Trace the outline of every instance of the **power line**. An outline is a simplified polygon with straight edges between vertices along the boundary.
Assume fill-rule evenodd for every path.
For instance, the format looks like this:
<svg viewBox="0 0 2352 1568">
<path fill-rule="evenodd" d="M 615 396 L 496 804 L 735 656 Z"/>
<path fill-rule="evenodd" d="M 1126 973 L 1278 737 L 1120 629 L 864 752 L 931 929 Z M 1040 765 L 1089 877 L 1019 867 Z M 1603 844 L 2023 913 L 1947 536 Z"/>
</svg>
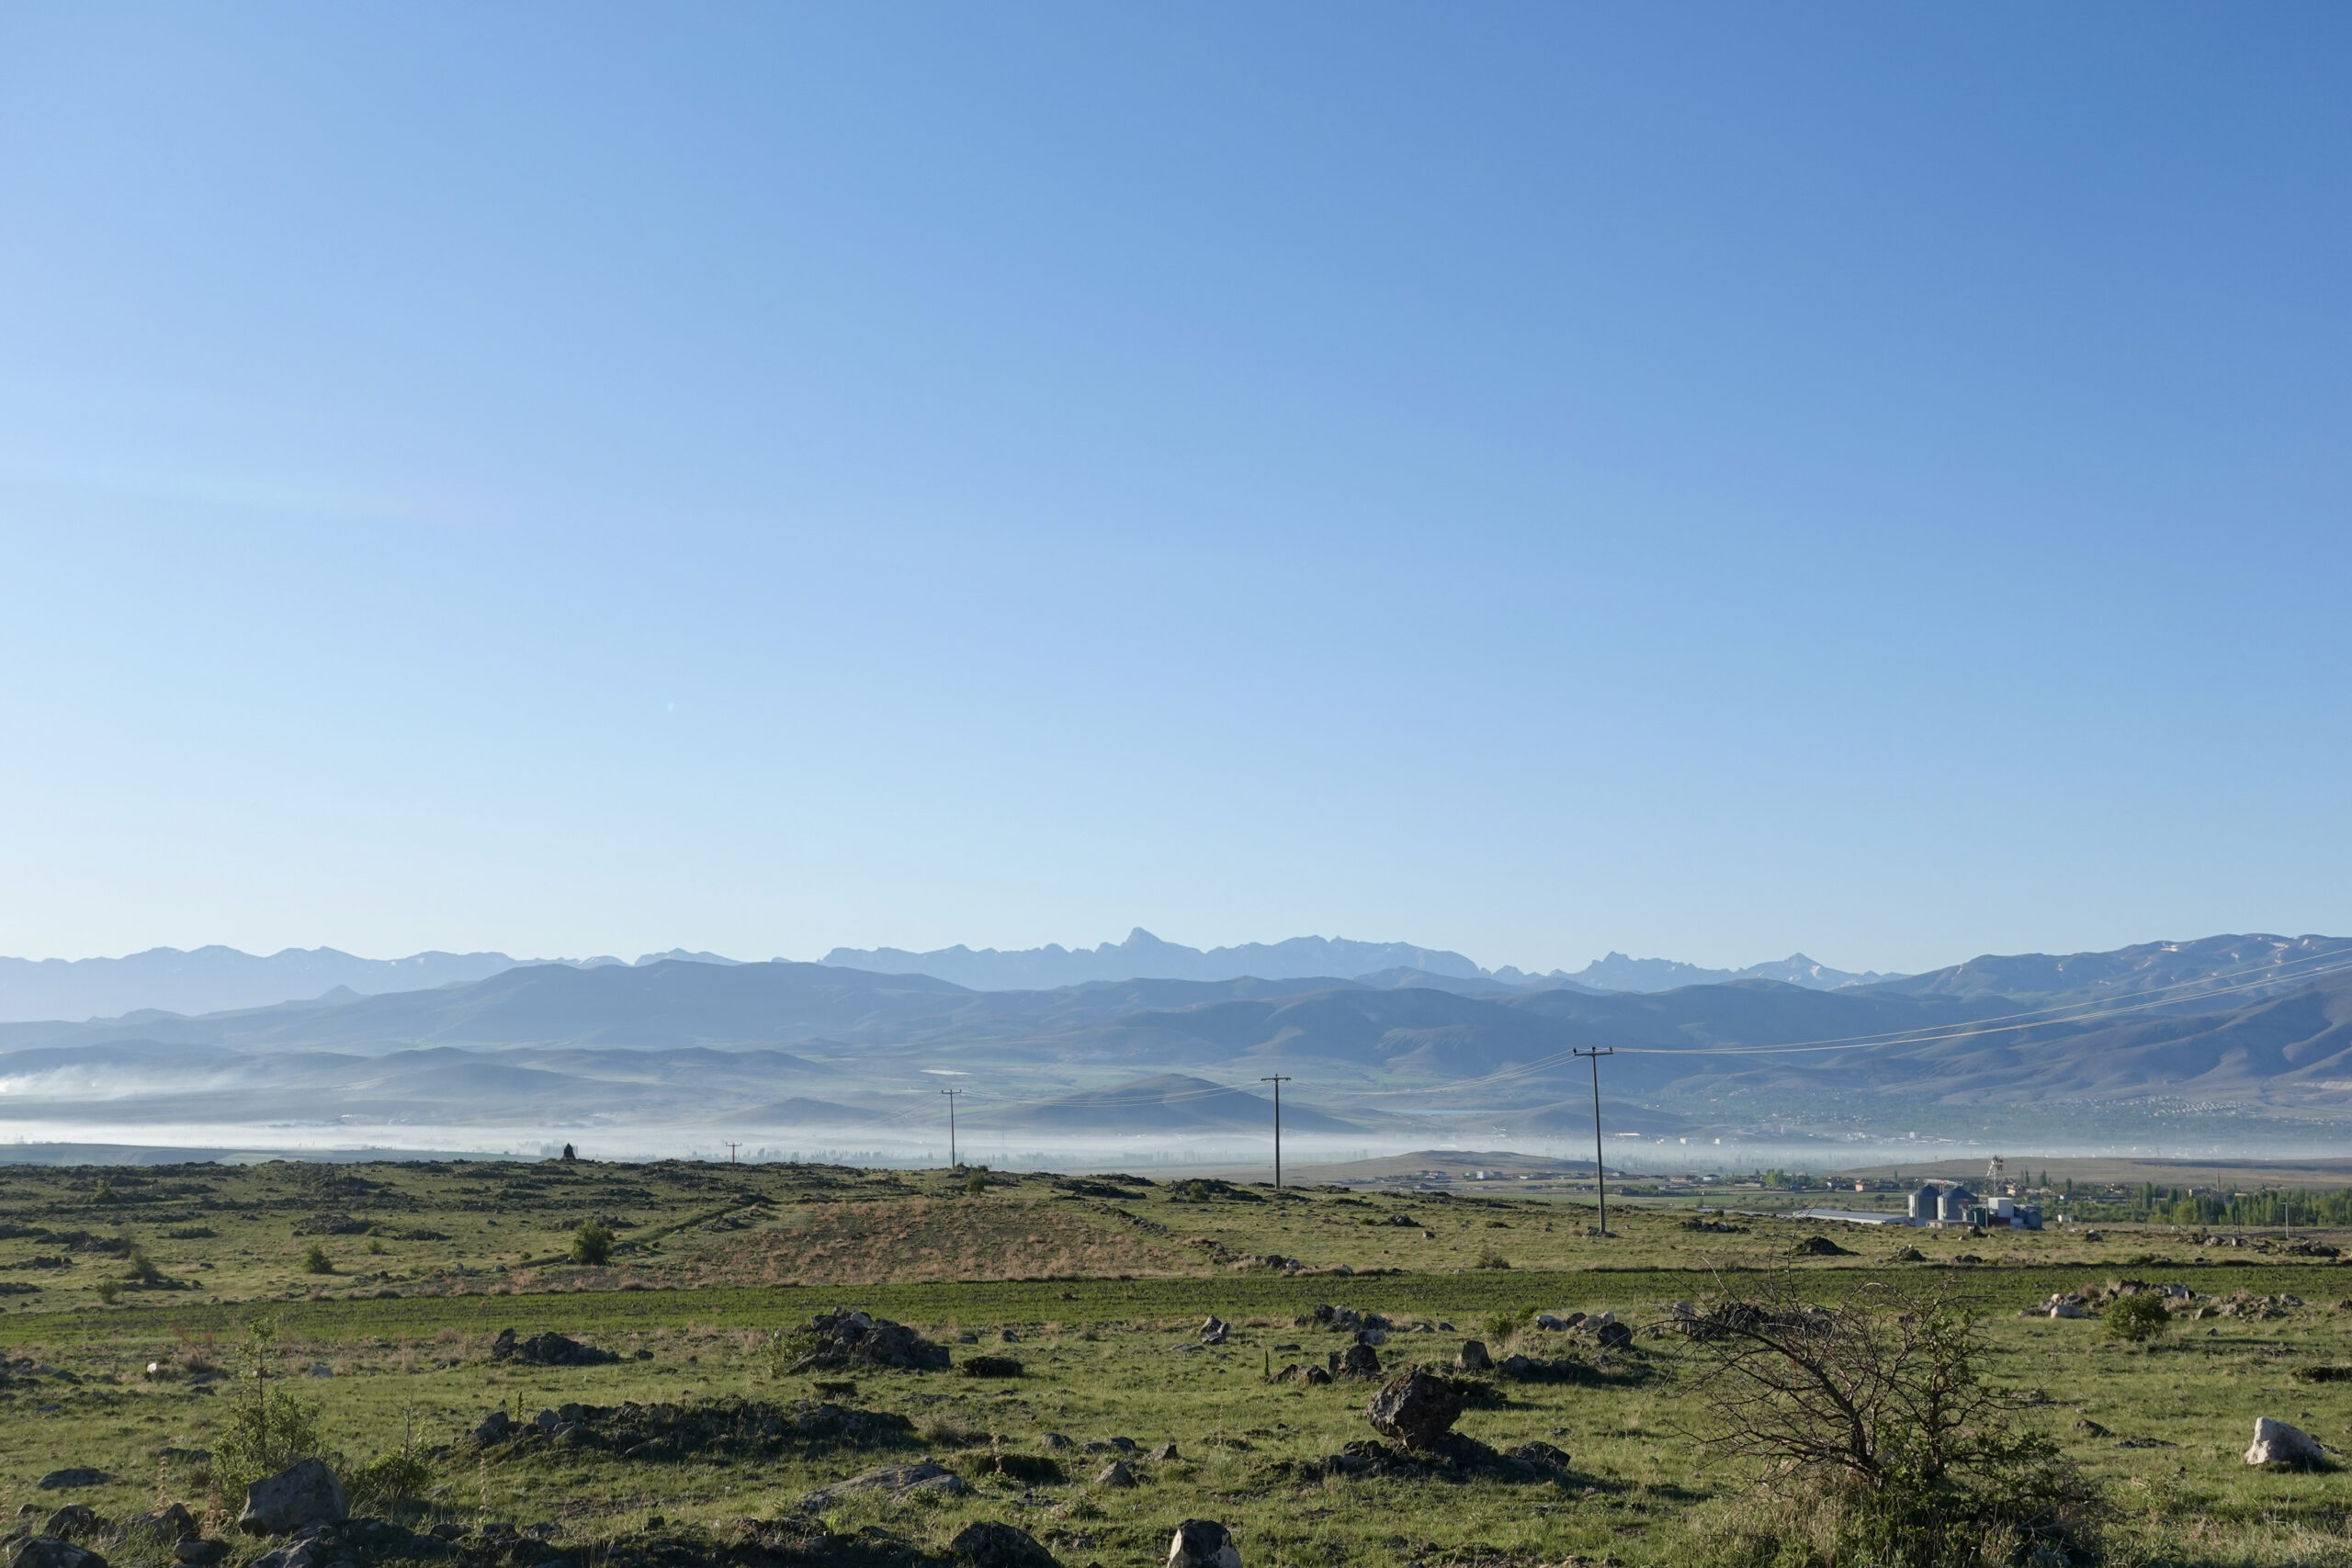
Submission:
<svg viewBox="0 0 2352 1568">
<path fill-rule="evenodd" d="M 944 1089 L 937 1091 L 948 1099 L 948 1107 L 950 1129 L 950 1170 L 957 1165 L 956 1155 L 955 1112 L 956 1097 L 965 1091 L 960 1089 Z"/>
</svg>

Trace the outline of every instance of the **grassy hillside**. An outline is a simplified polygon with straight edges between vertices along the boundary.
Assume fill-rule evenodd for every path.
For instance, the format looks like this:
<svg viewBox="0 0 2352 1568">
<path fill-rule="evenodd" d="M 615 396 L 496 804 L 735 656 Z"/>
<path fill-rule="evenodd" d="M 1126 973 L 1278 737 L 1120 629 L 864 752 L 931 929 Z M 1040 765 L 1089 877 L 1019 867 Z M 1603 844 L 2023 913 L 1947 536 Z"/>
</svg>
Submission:
<svg viewBox="0 0 2352 1568">
<path fill-rule="evenodd" d="M 2346 1562 L 2352 1479 L 2249 1471 L 2236 1459 L 2258 1414 L 2352 1446 L 2352 1384 L 2293 1382 L 2295 1368 L 2352 1360 L 2352 1270 L 2259 1236 L 2226 1249 L 2164 1226 L 1972 1238 L 1758 1217 L 1707 1217 L 1667 1199 L 1612 1206 L 1613 1237 L 1587 1235 L 1593 1211 L 1573 1193 L 1403 1192 L 791 1167 L 463 1164 L 0 1171 L 0 1280 L 33 1287 L 5 1298 L 0 1482 L 42 1512 L 62 1499 L 30 1485 L 45 1471 L 82 1464 L 113 1478 L 71 1495 L 119 1518 L 168 1495 L 203 1506 L 209 1453 L 253 1385 L 237 1357 L 256 1322 L 273 1328 L 268 1367 L 310 1403 L 348 1467 L 416 1441 L 427 1472 L 405 1519 L 549 1525 L 565 1551 L 624 1560 L 638 1548 L 723 1554 L 753 1520 L 789 1519 L 804 1492 L 885 1462 L 929 1456 L 967 1478 L 966 1495 L 841 1503 L 827 1514 L 834 1535 L 931 1554 L 972 1519 L 1016 1522 L 1075 1568 L 1158 1555 L 1177 1518 L 1219 1517 L 1236 1529 L 1250 1563 L 1679 1563 L 1704 1560 L 1745 1505 L 1747 1474 L 1700 1441 L 1709 1416 L 1691 1348 L 1660 1325 L 1671 1303 L 1736 1294 L 1786 1269 L 1818 1302 L 1885 1289 L 1946 1291 L 1986 1317 L 1990 1376 L 2038 1392 L 2029 1416 L 2116 1499 L 2118 1560 L 2209 1563 Z M 859 1369 L 834 1400 L 909 1424 L 888 1446 L 707 1447 L 654 1461 L 555 1444 L 480 1450 L 464 1436 L 488 1409 L 753 1401 L 782 1407 L 818 1395 L 776 1337 L 833 1306 L 858 1306 L 918 1326 L 956 1358 L 1013 1356 L 1018 1378 Z M 1332 1475 L 1315 1462 L 1371 1432 L 1361 1413 L 1372 1385 L 1265 1382 L 1268 1369 L 1324 1359 L 1348 1342 L 1311 1315 L 1323 1303 L 1388 1314 L 1387 1365 L 1448 1361 L 1471 1335 L 1555 1365 L 1552 1373 L 1491 1377 L 1460 1429 L 1498 1449 L 1532 1440 L 1566 1450 L 1566 1469 L 1531 1479 Z M 2219 1303 L 2273 1305 L 2187 1319 L 2150 1349 L 2107 1338 L 2098 1321 L 2018 1316 L 2034 1302 L 2125 1277 L 2180 1285 Z M 603 1366 L 534 1367 L 492 1358 L 500 1330 L 564 1332 L 622 1358 Z M 1626 1352 L 1532 1326 L 1534 1313 L 1609 1310 L 1644 1330 Z M 1093 1480 L 1114 1455 L 1046 1447 L 1048 1437 L 1175 1444 L 1176 1459 L 1136 1461 L 1133 1489 Z M 561 1261 L 578 1226 L 595 1220 L 617 1237 L 605 1264 Z M 1234 1326 L 1223 1344 L 1201 1348 L 1194 1330 L 1212 1313 Z"/>
</svg>

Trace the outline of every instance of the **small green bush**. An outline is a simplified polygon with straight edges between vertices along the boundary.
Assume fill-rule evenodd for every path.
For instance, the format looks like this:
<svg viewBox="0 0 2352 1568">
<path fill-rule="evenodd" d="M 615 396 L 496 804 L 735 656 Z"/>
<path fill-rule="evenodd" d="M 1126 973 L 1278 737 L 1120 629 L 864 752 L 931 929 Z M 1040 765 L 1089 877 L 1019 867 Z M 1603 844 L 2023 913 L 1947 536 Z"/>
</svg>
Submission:
<svg viewBox="0 0 2352 1568">
<path fill-rule="evenodd" d="M 964 1182 L 963 1189 L 966 1195 L 976 1197 L 984 1195 L 988 1189 L 987 1177 L 981 1172 L 976 1170 L 969 1174 Z"/>
<path fill-rule="evenodd" d="M 615 1238 L 612 1232 L 598 1221 L 591 1220 L 582 1224 L 574 1233 L 570 1248 L 571 1260 L 576 1264 L 590 1266 L 600 1266 L 609 1262 Z"/>
<path fill-rule="evenodd" d="M 334 1262 L 320 1241 L 313 1240 L 304 1254 L 303 1266 L 305 1271 L 311 1274 L 331 1275 L 336 1271 Z"/>
<path fill-rule="evenodd" d="M 319 1404 L 295 1395 L 276 1371 L 276 1325 L 265 1317 L 252 1322 L 240 1354 L 240 1393 L 230 1403 L 211 1447 L 210 1473 L 212 1485 L 225 1507 L 241 1505 L 246 1486 L 299 1461 L 311 1458 L 335 1459 L 328 1447 Z"/>
<path fill-rule="evenodd" d="M 2102 1314 L 2102 1327 L 2109 1337 L 2135 1344 L 2151 1341 L 2168 1332 L 2171 1326 L 2170 1315 L 2161 1297 L 2148 1292 L 2123 1296 L 2107 1307 Z"/>
<path fill-rule="evenodd" d="M 1498 1252 L 1490 1249 L 1481 1253 L 1473 1267 L 1482 1269 L 1509 1269 L 1512 1264 Z"/>
</svg>

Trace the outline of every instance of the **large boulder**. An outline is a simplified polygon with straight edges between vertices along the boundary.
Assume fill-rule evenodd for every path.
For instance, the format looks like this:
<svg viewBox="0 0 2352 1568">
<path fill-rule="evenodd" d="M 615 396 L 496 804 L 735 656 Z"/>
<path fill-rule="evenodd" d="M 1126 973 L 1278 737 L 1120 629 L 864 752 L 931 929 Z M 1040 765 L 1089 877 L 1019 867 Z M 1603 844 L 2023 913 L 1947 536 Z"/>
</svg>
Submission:
<svg viewBox="0 0 2352 1568">
<path fill-rule="evenodd" d="M 75 1543 L 53 1536 L 33 1536 L 11 1546 L 8 1559 L 9 1568 L 107 1568 L 107 1560 L 99 1554 Z"/>
<path fill-rule="evenodd" d="M 1480 1339 L 1464 1340 L 1457 1358 L 1457 1364 L 1461 1370 L 1472 1372 L 1486 1371 L 1492 1363 L 1487 1345 Z"/>
<path fill-rule="evenodd" d="M 1597 1340 L 1601 1349 L 1624 1349 L 1633 1347 L 1634 1335 L 1630 1326 L 1622 1323 L 1611 1322 L 1600 1325 L 1597 1333 Z"/>
<path fill-rule="evenodd" d="M 87 1467 L 72 1467 L 50 1472 L 40 1476 L 35 1483 L 37 1488 L 46 1490 L 65 1489 L 106 1484 L 113 1479 L 108 1472 Z"/>
<path fill-rule="evenodd" d="M 981 1520 L 967 1526 L 953 1538 L 948 1550 L 956 1562 L 968 1568 L 1058 1568 L 1056 1560 L 1048 1551 L 1026 1532 L 1009 1524 Z"/>
<path fill-rule="evenodd" d="M 1095 1477 L 1096 1484 L 1118 1489 L 1132 1488 L 1137 1484 L 1135 1476 L 1124 1461 L 1114 1461 Z"/>
<path fill-rule="evenodd" d="M 348 1500 L 338 1480 L 323 1461 L 315 1458 L 302 1461 L 277 1473 L 250 1484 L 237 1527 L 246 1533 L 255 1535 L 288 1535 L 311 1526 L 342 1523 L 348 1516 Z"/>
<path fill-rule="evenodd" d="M 1367 1405 L 1365 1415 L 1372 1427 L 1384 1437 L 1404 1443 L 1409 1450 L 1431 1450 L 1448 1433 L 1464 1410 L 1463 1390 L 1452 1382 L 1415 1369 L 1385 1384 Z"/>
<path fill-rule="evenodd" d="M 1339 1355 L 1337 1371 L 1341 1376 L 1366 1378 L 1378 1377 L 1381 1370 L 1377 1353 L 1372 1346 L 1359 1342 L 1351 1345 Z"/>
<path fill-rule="evenodd" d="M 1170 1541 L 1166 1568 L 1242 1568 L 1241 1556 L 1229 1530 L 1218 1521 L 1187 1519 L 1178 1526 Z"/>
<path fill-rule="evenodd" d="M 2325 1453 L 2315 1439 L 2293 1426 L 2266 1416 L 2256 1420 L 2253 1442 L 2244 1455 L 2246 1465 L 2280 1464 L 2300 1467 L 2314 1467 L 2326 1464 Z"/>
</svg>

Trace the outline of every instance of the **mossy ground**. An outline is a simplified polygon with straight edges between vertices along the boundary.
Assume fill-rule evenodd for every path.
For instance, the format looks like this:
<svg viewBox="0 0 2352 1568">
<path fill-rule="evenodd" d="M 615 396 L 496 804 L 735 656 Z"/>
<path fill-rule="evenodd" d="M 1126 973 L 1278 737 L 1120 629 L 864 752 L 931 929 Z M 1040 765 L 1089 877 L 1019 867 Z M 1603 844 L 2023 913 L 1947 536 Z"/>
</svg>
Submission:
<svg viewBox="0 0 2352 1568">
<path fill-rule="evenodd" d="M 1752 1483 L 1707 1451 L 1690 1348 L 1661 1334 L 1586 1378 L 1497 1384 L 1501 1401 L 1469 1412 L 1461 1429 L 1499 1449 L 1537 1438 L 1568 1451 L 1571 1473 L 1544 1482 L 1302 1479 L 1298 1464 L 1364 1436 L 1365 1384 L 1265 1384 L 1266 1365 L 1320 1359 L 1344 1338 L 1293 1322 L 1324 1301 L 1451 1328 L 1391 1337 L 1385 1360 L 1444 1359 L 1491 1314 L 1605 1307 L 1648 1324 L 1671 1302 L 1739 1288 L 1743 1270 L 1792 1266 L 1810 1290 L 1950 1283 L 1986 1314 L 1993 1377 L 2041 1393 L 2034 1414 L 2118 1499 L 2124 1555 L 2162 1562 L 2352 1562 L 2352 1472 L 2271 1475 L 2239 1461 L 2256 1416 L 2274 1415 L 2352 1450 L 2352 1382 L 2295 1382 L 2295 1366 L 2352 1361 L 2352 1269 L 2275 1256 L 2219 1262 L 2168 1230 L 1955 1239 L 1758 1219 L 1736 1235 L 1682 1230 L 1676 1211 L 1612 1209 L 1617 1238 L 1587 1237 L 1590 1209 L 1555 1199 L 1242 1190 L 1186 1202 L 1172 1186 L 1007 1180 L 973 1198 L 944 1175 L 754 1166 L 189 1167 L 119 1174 L 11 1169 L 0 1180 L 0 1279 L 40 1281 L 0 1319 L 13 1369 L 0 1393 L 0 1475 L 9 1506 L 83 1500 L 118 1517 L 172 1495 L 200 1505 L 200 1461 L 238 1384 L 206 1377 L 257 1314 L 280 1325 L 279 1362 L 355 1462 L 396 1448 L 405 1428 L 436 1452 L 427 1507 L 438 1516 L 558 1524 L 564 1540 L 594 1543 L 640 1531 L 649 1514 L 707 1529 L 789 1512 L 803 1493 L 888 1460 L 927 1453 L 973 1480 L 966 1496 L 844 1505 L 842 1522 L 881 1521 L 934 1546 L 976 1517 L 1019 1523 L 1074 1564 L 1156 1562 L 1176 1519 L 1216 1517 L 1235 1528 L 1252 1567 L 1376 1562 L 1688 1562 L 1710 1521 L 1747 1506 Z M 975 1353 L 1017 1356 L 1025 1375 L 999 1382 L 937 1372 L 856 1371 L 855 1405 L 906 1414 L 922 1435 L 912 1450 L 648 1462 L 551 1446 L 523 1457 L 479 1455 L 462 1437 L 487 1410 L 736 1396 L 780 1402 L 811 1395 L 811 1379 L 785 1374 L 772 1335 L 834 1304 L 864 1305 Z M 2185 1323 L 2152 1349 L 2110 1343 L 2097 1322 L 2018 1317 L 2031 1301 L 2120 1275 L 2304 1300 L 2282 1317 Z M 1044 1454 L 1042 1434 L 1177 1445 L 1178 1460 L 1136 1463 L 1140 1486 L 1118 1491 L 1091 1481 L 1108 1456 L 1062 1450 L 1063 1483 L 1001 1476 L 994 1453 Z M 526 1368 L 490 1360 L 489 1339 L 499 1327 L 570 1332 L 628 1358 L 600 1368 Z M 548 1262 L 586 1217 L 615 1223 L 622 1246 L 594 1270 Z M 93 1288 L 123 1273 L 127 1246 L 143 1246 L 168 1284 L 124 1290 L 104 1306 Z M 75 1493 L 34 1492 L 35 1476 L 77 1464 L 116 1478 Z M 1293 1275 L 1233 1261 L 1272 1254 L 1356 1271 Z M 1590 1345 L 1521 1329 L 1531 1354 L 1593 1356 Z M 1818 1227 L 1850 1254 L 1795 1259 L 1792 1244 Z M 1236 1325 L 1225 1345 L 1197 1348 L 1192 1330 L 1211 1311 Z M 305 1274 L 300 1255 L 317 1238 L 339 1272 Z M 1936 1261 L 1895 1265 L 1893 1249 L 1910 1241 Z"/>
</svg>

